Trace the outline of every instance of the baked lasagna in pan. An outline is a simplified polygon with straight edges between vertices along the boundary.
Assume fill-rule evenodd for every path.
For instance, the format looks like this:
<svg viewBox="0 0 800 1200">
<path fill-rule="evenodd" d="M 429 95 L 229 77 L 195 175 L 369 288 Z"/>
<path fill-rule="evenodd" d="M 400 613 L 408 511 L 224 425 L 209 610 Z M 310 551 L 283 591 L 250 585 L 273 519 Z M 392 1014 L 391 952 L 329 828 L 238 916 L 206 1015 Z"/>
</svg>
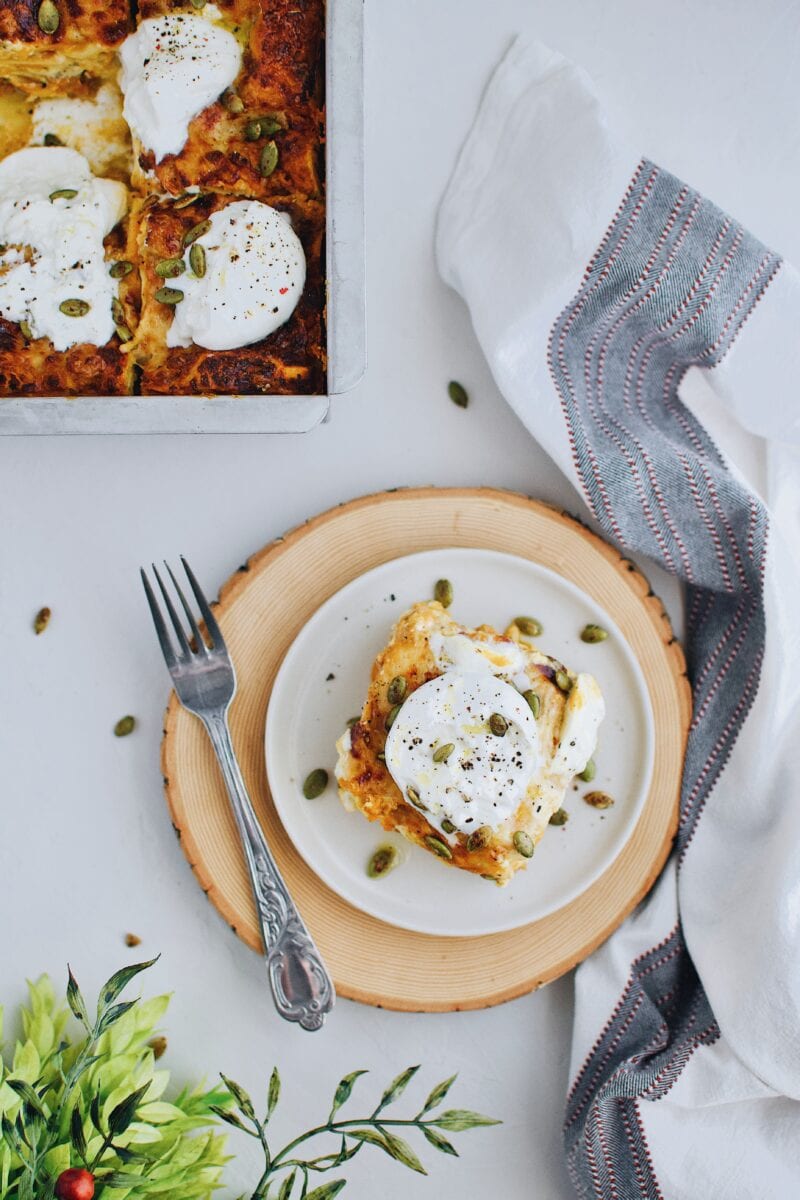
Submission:
<svg viewBox="0 0 800 1200">
<path fill-rule="evenodd" d="M 0 395 L 320 394 L 326 387 L 324 237 L 325 233 L 323 68 L 324 0 L 140 0 L 140 4 L 83 0 L 0 0 Z"/>
</svg>

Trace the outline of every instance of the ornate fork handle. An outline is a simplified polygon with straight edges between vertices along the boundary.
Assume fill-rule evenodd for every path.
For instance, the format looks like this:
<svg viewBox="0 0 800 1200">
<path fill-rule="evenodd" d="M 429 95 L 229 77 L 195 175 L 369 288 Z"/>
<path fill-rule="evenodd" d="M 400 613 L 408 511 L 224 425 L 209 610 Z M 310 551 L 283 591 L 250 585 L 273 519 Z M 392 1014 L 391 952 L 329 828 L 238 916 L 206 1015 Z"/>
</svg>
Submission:
<svg viewBox="0 0 800 1200">
<path fill-rule="evenodd" d="M 335 1000 L 334 987 L 315 945 L 285 885 L 258 823 L 234 752 L 226 712 L 219 712 L 203 718 L 221 768 L 243 845 L 259 916 L 270 981 L 276 1005 L 282 1016 L 308 1030 L 320 1029 Z"/>
</svg>

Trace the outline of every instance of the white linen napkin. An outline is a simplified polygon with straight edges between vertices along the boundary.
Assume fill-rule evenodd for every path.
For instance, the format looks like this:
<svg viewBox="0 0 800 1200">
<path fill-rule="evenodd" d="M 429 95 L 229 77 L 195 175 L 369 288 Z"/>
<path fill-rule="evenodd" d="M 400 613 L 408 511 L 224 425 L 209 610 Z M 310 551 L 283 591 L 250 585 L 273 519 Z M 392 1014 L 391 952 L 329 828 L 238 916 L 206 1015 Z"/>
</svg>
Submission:
<svg viewBox="0 0 800 1200">
<path fill-rule="evenodd" d="M 530 431 L 575 485 L 602 532 L 624 550 L 648 556 L 685 582 L 686 649 L 694 701 L 676 849 L 649 899 L 577 972 L 572 1074 L 564 1127 L 566 1162 L 580 1196 L 749 1199 L 800 1195 L 800 474 L 800 329 L 800 280 L 795 272 L 695 190 L 614 140 L 585 74 L 543 45 L 523 39 L 513 45 L 488 87 L 440 208 L 437 236 L 439 270 L 469 305 L 474 328 L 501 390 Z M 768 482 L 762 500 L 719 451 L 685 400 L 700 379 L 751 436 L 766 439 Z"/>
</svg>

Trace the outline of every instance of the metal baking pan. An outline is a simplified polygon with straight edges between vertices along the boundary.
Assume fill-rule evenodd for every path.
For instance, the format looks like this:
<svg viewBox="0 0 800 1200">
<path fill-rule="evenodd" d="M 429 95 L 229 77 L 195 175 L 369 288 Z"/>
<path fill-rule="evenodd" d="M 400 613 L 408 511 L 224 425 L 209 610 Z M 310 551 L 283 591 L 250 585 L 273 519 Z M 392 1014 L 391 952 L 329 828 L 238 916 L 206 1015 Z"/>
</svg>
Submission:
<svg viewBox="0 0 800 1200">
<path fill-rule="evenodd" d="M 366 366 L 365 323 L 364 139 L 363 134 L 363 0 L 327 0 L 326 56 L 327 194 L 326 198 L 328 395 L 322 396 L 144 396 L 12 398 L 0 399 L 0 434 L 253 433 L 297 433 L 311 430 L 328 415 L 331 397 L 351 389 L 361 377 Z"/>
</svg>

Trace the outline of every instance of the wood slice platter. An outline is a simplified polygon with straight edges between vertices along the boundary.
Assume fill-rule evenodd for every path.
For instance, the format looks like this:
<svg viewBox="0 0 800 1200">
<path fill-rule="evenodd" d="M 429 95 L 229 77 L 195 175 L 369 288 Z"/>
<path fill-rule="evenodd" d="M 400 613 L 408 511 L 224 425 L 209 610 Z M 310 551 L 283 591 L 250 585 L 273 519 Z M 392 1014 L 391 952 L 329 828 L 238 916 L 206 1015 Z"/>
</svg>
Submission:
<svg viewBox="0 0 800 1200">
<path fill-rule="evenodd" d="M 569 515 L 515 493 L 486 489 L 425 488 L 370 495 L 324 513 L 258 552 L 222 588 L 216 613 L 236 667 L 239 687 L 230 718 L 234 743 L 254 807 L 287 883 L 328 964 L 340 995 L 375 1005 L 403 1011 L 449 1011 L 484 1007 L 520 996 L 566 973 L 605 940 L 649 890 L 666 860 L 677 825 L 679 793 L 692 700 L 683 656 L 662 605 L 633 564 Z M 449 547 L 484 548 L 513 554 L 548 567 L 576 585 L 614 617 L 643 669 L 655 721 L 655 760 L 648 798 L 630 840 L 608 870 L 573 902 L 539 921 L 512 931 L 471 938 L 434 937 L 393 928 L 350 906 L 324 885 L 295 851 L 271 803 L 264 758 L 264 724 L 271 688 L 282 659 L 300 629 L 326 599 L 362 573 L 382 563 L 417 551 Z M 252 948 L 261 952 L 259 929 L 239 841 L 215 758 L 201 723 L 179 705 L 173 693 L 167 709 L 162 754 L 167 801 L 186 856 L 202 887 L 228 924 Z"/>
</svg>

